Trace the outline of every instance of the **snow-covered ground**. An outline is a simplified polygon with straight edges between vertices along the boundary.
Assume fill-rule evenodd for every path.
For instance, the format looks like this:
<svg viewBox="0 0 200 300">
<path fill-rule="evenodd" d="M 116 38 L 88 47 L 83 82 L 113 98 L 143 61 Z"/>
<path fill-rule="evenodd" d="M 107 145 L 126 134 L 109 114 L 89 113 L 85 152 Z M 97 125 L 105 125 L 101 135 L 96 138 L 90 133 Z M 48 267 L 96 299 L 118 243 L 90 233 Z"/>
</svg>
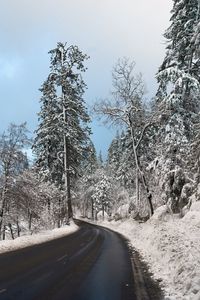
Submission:
<svg viewBox="0 0 200 300">
<path fill-rule="evenodd" d="M 161 207 L 156 211 L 154 216 L 147 223 L 139 223 L 131 219 L 122 221 L 112 222 L 105 221 L 101 224 L 123 234 L 128 237 L 132 244 L 142 255 L 144 259 L 148 264 L 156 279 L 162 279 L 162 285 L 165 291 L 166 297 L 165 299 L 176 300 L 200 300 L 200 201 L 193 204 L 190 211 L 181 219 L 177 217 L 173 217 L 165 214 L 165 208 Z"/>
<path fill-rule="evenodd" d="M 132 244 L 142 255 L 144 259 L 148 264 L 151 270 L 154 275 L 155 279 L 162 279 L 162 287 L 165 289 L 166 299 L 175 300 L 200 300 L 200 201 L 193 203 L 189 212 L 181 219 L 177 217 L 166 214 L 166 207 L 161 207 L 155 211 L 154 215 L 150 220 L 145 223 L 139 223 L 130 218 L 115 222 L 102 221 L 98 223 L 124 235 L 130 240 Z M 70 234 L 78 230 L 79 227 L 72 222 L 71 225 L 49 231 L 45 231 L 29 236 L 23 236 L 14 240 L 0 241 L 0 253 L 14 250 L 37 244 Z"/>
<path fill-rule="evenodd" d="M 15 250 L 34 245 L 38 244 L 55 239 L 64 236 L 68 235 L 78 230 L 80 228 L 72 221 L 71 221 L 69 226 L 67 225 L 61 228 L 57 228 L 52 230 L 45 231 L 41 231 L 41 232 L 36 234 L 19 237 L 13 240 L 10 240 L 0 241 L 0 253 L 2 253 Z"/>
</svg>

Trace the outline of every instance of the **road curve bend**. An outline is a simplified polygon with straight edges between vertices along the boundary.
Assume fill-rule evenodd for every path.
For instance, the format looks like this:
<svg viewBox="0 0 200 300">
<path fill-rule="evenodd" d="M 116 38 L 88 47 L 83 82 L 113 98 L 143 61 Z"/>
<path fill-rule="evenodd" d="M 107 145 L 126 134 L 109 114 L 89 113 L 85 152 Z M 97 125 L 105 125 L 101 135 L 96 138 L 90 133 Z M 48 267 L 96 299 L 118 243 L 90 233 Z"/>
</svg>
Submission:
<svg viewBox="0 0 200 300">
<path fill-rule="evenodd" d="M 11 252 L 5 253 L 0 255 L 0 299 L 3 300 L 113 300 L 161 300 L 161 292 L 157 285 L 153 286 L 144 267 L 140 268 L 140 262 L 136 252 L 131 250 L 122 236 L 108 229 L 77 220 L 76 222 L 81 227 L 78 231 L 70 235 L 63 237 L 41 244 Z"/>
</svg>

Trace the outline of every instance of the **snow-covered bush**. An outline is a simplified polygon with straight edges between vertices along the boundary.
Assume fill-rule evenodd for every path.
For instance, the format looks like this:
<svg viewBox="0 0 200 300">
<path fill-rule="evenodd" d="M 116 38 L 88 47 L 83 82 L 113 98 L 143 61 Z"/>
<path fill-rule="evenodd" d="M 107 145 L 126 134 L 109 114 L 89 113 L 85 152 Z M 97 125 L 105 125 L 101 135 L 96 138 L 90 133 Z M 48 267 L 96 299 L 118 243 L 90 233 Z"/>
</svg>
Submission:
<svg viewBox="0 0 200 300">
<path fill-rule="evenodd" d="M 64 220 L 64 212 L 63 193 L 56 187 L 53 184 L 42 182 L 38 179 L 37 175 L 34 170 L 28 170 L 15 177 L 14 185 L 9 190 L 8 194 L 9 198 L 9 214 L 5 214 L 5 225 L 7 229 L 11 232 L 10 228 L 14 229 L 13 230 L 13 237 L 19 236 L 24 231 L 28 231 L 31 233 L 36 232 L 42 229 L 51 229 L 58 226 L 59 227 Z"/>
<path fill-rule="evenodd" d="M 129 217 L 130 215 L 129 208 L 129 204 L 125 204 L 120 206 L 119 207 L 116 212 L 115 215 L 115 220 L 124 219 Z"/>
</svg>

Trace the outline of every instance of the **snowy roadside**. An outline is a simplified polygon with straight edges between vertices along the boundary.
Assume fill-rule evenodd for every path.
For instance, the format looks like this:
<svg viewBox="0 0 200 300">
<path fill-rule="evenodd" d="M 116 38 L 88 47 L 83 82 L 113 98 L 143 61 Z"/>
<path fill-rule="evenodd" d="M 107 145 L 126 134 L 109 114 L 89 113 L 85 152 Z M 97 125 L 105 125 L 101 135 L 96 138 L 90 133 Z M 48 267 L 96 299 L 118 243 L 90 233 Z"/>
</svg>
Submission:
<svg viewBox="0 0 200 300">
<path fill-rule="evenodd" d="M 71 222 L 70 226 L 65 226 L 61 228 L 57 228 L 52 230 L 42 231 L 39 233 L 31 235 L 22 236 L 15 239 L 14 240 L 10 240 L 0 241 L 0 254 L 3 253 L 20 249 L 30 246 L 36 245 L 39 244 L 68 235 L 78 230 L 80 228 L 73 222 Z"/>
<path fill-rule="evenodd" d="M 145 223 L 138 223 L 131 219 L 116 222 L 114 221 L 110 222 L 106 221 L 99 223 L 99 224 L 121 233 L 128 238 L 133 246 L 140 252 L 152 271 L 155 279 L 163 280 L 161 284 L 165 292 L 165 300 L 200 300 L 200 211 L 191 211 L 182 219 L 174 219 L 170 216 L 165 217 L 164 219 L 160 218 L 159 213 L 154 217 Z"/>
</svg>

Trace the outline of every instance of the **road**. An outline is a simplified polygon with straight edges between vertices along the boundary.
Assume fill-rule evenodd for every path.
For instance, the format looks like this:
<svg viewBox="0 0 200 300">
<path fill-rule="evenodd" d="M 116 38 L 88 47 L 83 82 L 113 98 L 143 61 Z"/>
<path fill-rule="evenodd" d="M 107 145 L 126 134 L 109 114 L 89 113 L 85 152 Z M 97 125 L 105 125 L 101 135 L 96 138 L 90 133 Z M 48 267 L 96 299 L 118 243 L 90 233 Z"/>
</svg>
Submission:
<svg viewBox="0 0 200 300">
<path fill-rule="evenodd" d="M 80 226 L 80 230 L 68 236 L 56 239 L 42 244 L 3 254 L 0 255 L 0 300 L 7 300 L 13 299 L 28 300 L 36 299 L 41 300 L 59 300 L 61 299 L 72 300 L 162 300 L 160 290 L 157 284 L 153 283 L 143 263 L 141 263 L 137 253 L 133 252 L 129 249 L 125 240 L 120 235 L 109 230 L 101 227 L 78 221 Z"/>
</svg>

